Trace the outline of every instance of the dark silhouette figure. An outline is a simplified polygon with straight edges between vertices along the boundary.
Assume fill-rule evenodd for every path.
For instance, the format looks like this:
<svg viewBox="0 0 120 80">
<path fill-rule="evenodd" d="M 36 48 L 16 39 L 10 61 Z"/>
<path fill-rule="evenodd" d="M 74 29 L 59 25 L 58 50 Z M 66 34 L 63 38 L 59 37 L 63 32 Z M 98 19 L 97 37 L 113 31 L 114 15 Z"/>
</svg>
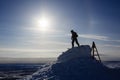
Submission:
<svg viewBox="0 0 120 80">
<path fill-rule="evenodd" d="M 78 46 L 79 47 L 80 46 L 77 39 L 78 36 L 76 32 L 72 30 L 71 29 L 71 34 L 72 34 L 71 38 L 72 42 L 72 47 L 74 47 L 74 43 L 75 41 Z"/>
</svg>

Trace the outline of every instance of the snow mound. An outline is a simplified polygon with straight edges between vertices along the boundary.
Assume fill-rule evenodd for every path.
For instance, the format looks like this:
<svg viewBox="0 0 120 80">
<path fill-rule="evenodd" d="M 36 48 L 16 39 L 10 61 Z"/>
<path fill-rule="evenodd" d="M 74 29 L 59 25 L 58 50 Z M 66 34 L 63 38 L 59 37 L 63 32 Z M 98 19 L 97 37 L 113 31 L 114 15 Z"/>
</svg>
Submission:
<svg viewBox="0 0 120 80">
<path fill-rule="evenodd" d="M 63 54 L 59 56 L 57 62 L 63 62 L 71 60 L 79 57 L 80 58 L 90 58 L 91 56 L 91 49 L 89 45 L 83 45 L 85 46 L 76 47 L 72 48 L 65 52 L 63 52 Z"/>
<path fill-rule="evenodd" d="M 91 49 L 89 45 L 81 45 L 83 46 L 73 48 L 68 50 L 59 56 L 57 61 L 55 62 L 57 63 L 46 65 L 41 69 L 39 70 L 28 78 L 29 77 L 22 79 L 25 80 L 118 80 L 120 79 L 119 74 L 120 74 L 120 70 L 111 69 L 105 66 L 101 63 L 95 59 L 94 60 L 91 56 Z"/>
</svg>

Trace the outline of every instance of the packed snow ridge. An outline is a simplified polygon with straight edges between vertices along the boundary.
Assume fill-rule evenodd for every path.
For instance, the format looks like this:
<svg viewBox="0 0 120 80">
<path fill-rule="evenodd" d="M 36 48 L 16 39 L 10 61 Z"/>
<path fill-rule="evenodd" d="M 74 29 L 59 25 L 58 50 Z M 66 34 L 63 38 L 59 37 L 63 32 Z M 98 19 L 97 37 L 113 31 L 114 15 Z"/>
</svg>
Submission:
<svg viewBox="0 0 120 80">
<path fill-rule="evenodd" d="M 120 75 L 120 70 L 118 69 L 111 69 L 105 66 L 101 63 L 95 59 L 94 60 L 91 56 L 91 49 L 89 45 L 83 45 L 79 47 L 75 47 L 70 49 L 65 52 L 64 52 L 59 56 L 57 61 L 55 62 L 57 63 L 51 64 L 47 64 L 42 67 L 44 68 L 42 68 L 32 75 L 27 77 L 28 78 L 21 79 L 24 80 L 120 80 L 119 73 Z"/>
<path fill-rule="evenodd" d="M 85 46 L 77 47 L 72 48 L 65 52 L 63 52 L 63 54 L 59 56 L 57 62 L 64 62 L 69 61 L 73 59 L 79 58 L 83 59 L 87 58 L 91 58 L 91 48 L 87 45 L 83 45 Z"/>
</svg>

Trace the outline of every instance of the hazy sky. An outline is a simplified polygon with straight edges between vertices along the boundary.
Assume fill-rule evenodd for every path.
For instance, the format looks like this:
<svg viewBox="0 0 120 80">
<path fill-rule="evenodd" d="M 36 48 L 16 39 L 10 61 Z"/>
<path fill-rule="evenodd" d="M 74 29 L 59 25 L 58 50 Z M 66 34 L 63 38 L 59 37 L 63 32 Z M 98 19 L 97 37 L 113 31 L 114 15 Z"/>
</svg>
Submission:
<svg viewBox="0 0 120 80">
<path fill-rule="evenodd" d="M 95 41 L 97 45 L 99 51 L 103 59 L 119 59 L 120 57 L 120 26 L 120 1 L 118 0 L 0 0 L 0 57 L 31 58 L 31 57 L 35 58 L 44 57 L 56 57 L 59 55 L 68 48 L 71 48 L 71 45 L 70 30 L 73 29 L 79 34 L 79 43 L 84 45 L 88 44 L 92 45 L 92 41 Z"/>
</svg>

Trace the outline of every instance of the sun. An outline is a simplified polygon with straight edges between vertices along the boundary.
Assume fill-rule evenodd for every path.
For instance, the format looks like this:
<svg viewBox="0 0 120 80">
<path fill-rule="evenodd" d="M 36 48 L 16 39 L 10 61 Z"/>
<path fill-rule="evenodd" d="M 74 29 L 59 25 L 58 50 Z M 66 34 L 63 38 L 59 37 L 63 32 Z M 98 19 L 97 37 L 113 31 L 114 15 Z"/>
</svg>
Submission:
<svg viewBox="0 0 120 80">
<path fill-rule="evenodd" d="M 37 25 L 41 31 L 47 31 L 50 26 L 50 22 L 48 18 L 44 17 L 41 18 L 37 20 Z"/>
<path fill-rule="evenodd" d="M 47 28 L 49 25 L 49 21 L 45 18 L 44 18 L 40 20 L 40 24 L 41 28 L 44 27 L 42 28 Z"/>
</svg>

